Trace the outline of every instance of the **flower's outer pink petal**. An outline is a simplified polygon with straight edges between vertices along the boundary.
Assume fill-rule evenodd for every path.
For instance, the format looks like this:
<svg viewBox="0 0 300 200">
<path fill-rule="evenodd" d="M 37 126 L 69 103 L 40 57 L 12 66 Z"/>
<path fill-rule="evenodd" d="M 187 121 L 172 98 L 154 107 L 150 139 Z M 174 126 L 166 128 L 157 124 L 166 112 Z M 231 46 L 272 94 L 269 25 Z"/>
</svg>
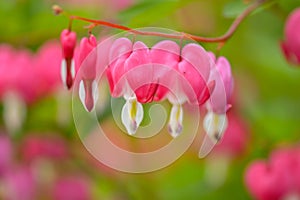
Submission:
<svg viewBox="0 0 300 200">
<path fill-rule="evenodd" d="M 300 27 L 299 25 L 300 21 L 300 8 L 298 8 L 291 12 L 286 22 L 284 32 L 285 36 L 285 40 L 281 45 L 282 50 L 286 57 L 288 62 L 295 65 L 300 65 L 300 35 L 299 37 Z"/>
<path fill-rule="evenodd" d="M 300 39 L 299 34 L 300 28 L 299 24 L 300 20 L 300 8 L 298 8 L 291 12 L 288 18 L 286 23 L 284 32 L 286 37 L 287 42 L 296 46 L 293 47 L 299 47 L 300 45 Z"/>
<path fill-rule="evenodd" d="M 275 173 L 274 173 L 271 166 L 269 167 L 265 162 L 261 161 L 255 161 L 255 162 L 251 164 L 248 168 L 246 172 L 245 181 L 248 188 L 250 192 L 256 199 L 261 200 L 279 200 L 284 196 L 286 191 L 285 190 L 286 188 L 282 180 L 281 174 Z"/>
<path fill-rule="evenodd" d="M 210 59 L 208 56 L 206 51 L 200 45 L 192 43 L 188 44 L 183 48 L 181 53 L 182 61 L 185 61 L 189 63 L 197 70 L 199 75 L 201 75 L 202 79 L 205 81 L 207 81 L 209 77 L 210 73 L 211 65 L 212 64 Z"/>
<path fill-rule="evenodd" d="M 157 64 L 166 66 L 170 67 L 170 70 L 177 70 L 178 68 L 178 63 L 180 59 L 180 48 L 178 44 L 176 42 L 168 40 L 165 40 L 158 43 L 152 47 L 151 52 L 151 58 L 153 65 Z M 153 100 L 155 101 L 159 101 L 163 99 L 166 95 L 168 91 L 168 88 L 162 85 L 159 85 L 156 90 L 156 93 Z M 170 83 L 170 86 L 173 80 L 165 80 L 170 78 L 169 74 L 168 76 L 168 71 L 161 70 L 154 74 L 154 79 L 161 80 L 159 79 L 164 79 L 165 84 L 166 83 Z"/>
<path fill-rule="evenodd" d="M 74 50 L 76 45 L 76 33 L 72 31 L 66 29 L 62 31 L 60 38 L 62 46 L 62 51 L 64 59 L 65 58 L 72 59 L 74 54 Z"/>
<path fill-rule="evenodd" d="M 298 58 L 297 56 L 292 50 L 292 48 L 290 48 L 288 43 L 284 42 L 281 42 L 280 45 L 282 51 L 286 59 L 290 64 L 295 65 L 299 64 L 300 62 L 300 55 Z"/>
<path fill-rule="evenodd" d="M 81 81 L 79 87 L 79 91 L 80 99 L 85 108 L 88 112 L 91 112 L 95 106 L 95 104 L 98 98 L 98 88 L 95 78 L 96 80 L 96 73 L 97 57 L 98 57 L 96 48 L 97 46 L 97 42 L 95 37 L 91 34 L 90 34 L 89 38 L 84 37 L 81 41 L 80 44 L 78 59 L 78 63 L 80 66 L 80 76 L 82 80 Z M 100 57 L 99 57 L 100 60 L 102 58 Z"/>
<path fill-rule="evenodd" d="M 215 54 L 212 52 L 207 52 L 207 53 L 210 58 L 212 63 L 217 63 L 216 62 L 216 59 L 217 61 Z M 213 65 L 215 64 L 211 65 L 213 67 L 215 66 Z"/>
<path fill-rule="evenodd" d="M 138 101 L 142 103 L 146 103 L 151 102 L 156 91 L 155 88 L 157 88 L 156 84 L 154 78 L 153 80 L 154 73 L 152 65 L 150 58 L 150 54 L 149 49 L 145 44 L 139 41 L 133 45 L 133 51 L 126 61 L 125 62 L 125 69 L 126 73 L 130 71 L 130 70 L 134 70 L 134 73 L 130 73 L 126 74 L 126 79 L 128 82 L 130 86 L 134 91 L 136 95 Z M 136 67 L 141 67 L 144 69 L 142 70 L 135 70 Z M 147 84 L 143 85 L 143 83 L 149 83 L 151 84 Z"/>
<path fill-rule="evenodd" d="M 132 51 L 133 45 L 131 41 L 129 39 L 125 38 L 119 38 L 112 43 L 109 54 L 109 66 L 107 70 L 107 75 L 109 82 L 112 97 L 119 97 L 123 95 L 122 92 L 124 91 L 120 90 L 116 91 L 115 88 L 115 84 L 120 80 L 121 76 L 125 73 L 124 64 L 126 60 L 130 55 Z"/>
<path fill-rule="evenodd" d="M 78 61 L 78 65 L 81 66 L 84 61 L 89 62 L 84 64 L 85 67 L 82 70 L 82 77 L 85 79 L 95 79 L 96 75 L 96 65 L 97 59 L 96 54 L 95 52 L 91 54 L 90 54 L 93 50 L 96 51 L 95 49 L 97 45 L 97 41 L 94 35 L 91 34 L 88 38 L 85 37 L 81 39 L 79 50 Z M 91 55 L 90 56 L 90 57 L 87 56 Z"/>
<path fill-rule="evenodd" d="M 69 89 L 71 88 L 73 84 L 73 80 L 75 76 L 75 66 L 73 58 L 74 56 L 74 51 L 76 44 L 76 33 L 66 29 L 62 31 L 60 39 L 61 41 L 62 47 L 62 51 L 63 59 L 61 67 L 61 74 L 62 80 L 65 86 Z"/>
<path fill-rule="evenodd" d="M 210 81 L 215 81 L 215 86 L 210 98 L 211 101 L 210 101 L 213 112 L 220 114 L 226 113 L 227 109 L 228 109 L 229 105 L 228 103 L 232 95 L 233 87 L 233 80 L 231 72 L 231 68 L 230 64 L 226 58 L 224 57 L 219 57 L 216 61 L 211 71 Z M 210 56 L 213 60 L 214 58 L 212 55 L 214 54 L 210 53 Z"/>
<path fill-rule="evenodd" d="M 226 95 L 227 102 L 229 102 L 230 99 L 232 94 L 233 88 L 233 80 L 231 70 L 231 66 L 227 59 L 224 57 L 219 57 L 216 63 L 216 67 L 220 74 L 224 84 Z"/>
<path fill-rule="evenodd" d="M 182 74 L 189 83 L 193 89 L 194 94 L 188 94 L 186 89 L 184 89 L 188 98 L 191 103 L 197 103 L 201 105 L 202 104 L 208 99 L 206 98 L 202 98 L 210 95 L 203 94 L 203 91 L 210 92 L 207 88 L 207 81 L 210 74 L 211 65 L 211 61 L 209 57 L 205 51 L 201 46 L 194 44 L 187 44 L 182 50 L 181 56 L 182 58 L 181 62 L 179 62 L 178 67 L 179 72 Z M 190 99 L 195 95 L 197 98 L 198 102 L 193 102 L 194 100 Z"/>
</svg>

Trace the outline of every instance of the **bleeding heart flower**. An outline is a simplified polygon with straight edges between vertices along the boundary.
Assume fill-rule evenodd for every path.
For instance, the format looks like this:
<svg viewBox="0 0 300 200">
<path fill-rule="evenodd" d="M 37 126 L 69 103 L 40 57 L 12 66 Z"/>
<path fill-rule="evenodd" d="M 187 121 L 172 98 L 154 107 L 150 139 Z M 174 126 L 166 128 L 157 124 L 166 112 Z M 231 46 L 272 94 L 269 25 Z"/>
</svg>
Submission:
<svg viewBox="0 0 300 200">
<path fill-rule="evenodd" d="M 78 176 L 70 177 L 63 177 L 58 179 L 55 183 L 52 194 L 53 195 L 53 199 L 60 200 L 87 200 L 92 199 L 90 188 L 91 188 L 90 184 L 87 179 Z"/>
<path fill-rule="evenodd" d="M 208 54 L 215 65 L 211 69 L 210 81 L 215 83 L 213 92 L 211 93 L 210 100 L 208 104 L 208 112 L 204 120 L 204 128 L 206 132 L 211 139 L 214 143 L 218 142 L 222 137 L 223 134 L 226 129 L 227 125 L 227 120 L 226 113 L 229 107 L 231 107 L 228 102 L 231 97 L 233 88 L 233 80 L 231 72 L 231 67 L 229 61 L 224 57 L 219 57 L 217 60 L 213 53 L 209 52 Z"/>
<path fill-rule="evenodd" d="M 298 8 L 292 12 L 289 16 L 286 22 L 284 31 L 285 39 L 282 43 L 281 41 L 281 47 L 284 54 L 288 62 L 294 65 L 300 65 L 300 34 L 299 36 L 300 28 L 300 8 Z"/>
<path fill-rule="evenodd" d="M 95 37 L 91 34 L 88 38 L 82 38 L 81 42 L 80 42 L 78 63 L 79 67 L 81 66 L 83 62 L 86 62 L 81 70 L 81 75 L 82 79 L 79 84 L 79 89 L 80 99 L 84 106 L 87 111 L 92 111 L 98 98 L 98 87 L 95 79 L 96 77 L 96 69 L 97 57 L 96 53 L 92 51 L 96 51 L 97 41 Z"/>
<path fill-rule="evenodd" d="M 59 160 L 63 160 L 67 158 L 68 156 L 68 152 L 67 147 L 64 141 L 62 138 L 56 137 L 44 137 L 33 136 L 25 138 L 27 139 L 22 143 L 22 154 L 25 160 L 29 161 L 33 161 L 37 159 L 44 159 Z"/>
<path fill-rule="evenodd" d="M 250 192 L 256 199 L 263 200 L 272 200 L 299 199 L 300 195 L 300 189 L 299 185 L 300 181 L 299 171 L 300 163 L 300 152 L 299 148 L 288 148 L 286 149 L 282 149 L 276 150 L 272 153 L 268 163 L 263 161 L 256 161 L 251 164 L 248 168 L 246 172 L 245 179 L 246 184 Z"/>
<path fill-rule="evenodd" d="M 210 59 L 205 50 L 200 46 L 196 44 L 189 44 L 183 47 L 181 51 L 179 45 L 172 41 L 165 40 L 158 43 L 151 48 L 147 47 L 144 43 L 138 41 L 133 44 L 128 38 L 119 38 L 113 42 L 110 50 L 109 59 L 110 64 L 107 70 L 107 74 L 110 85 L 111 93 L 113 97 L 118 97 L 123 96 L 126 102 L 122 110 L 122 121 L 129 134 L 134 134 L 143 118 L 143 108 L 141 103 L 148 103 L 154 101 L 160 101 L 166 98 L 173 104 L 170 117 L 169 126 L 170 133 L 173 137 L 177 137 L 182 130 L 183 111 L 182 106 L 185 102 L 202 105 L 210 96 L 207 82 L 210 74 L 211 64 Z M 162 85 L 160 82 L 169 83 L 169 85 Z M 169 72 L 176 72 L 177 76 Z"/>
<path fill-rule="evenodd" d="M 16 199 L 29 200 L 36 199 L 37 187 L 36 181 L 33 173 L 29 168 L 25 167 L 19 167 L 14 169 L 13 169 L 3 177 L 3 191 L 4 199 Z"/>
<path fill-rule="evenodd" d="M 75 78 L 75 65 L 73 57 L 74 55 L 74 51 L 76 44 L 76 33 L 66 29 L 62 31 L 60 39 L 61 40 L 62 48 L 62 52 L 63 58 L 61 66 L 61 77 L 63 82 L 65 86 L 69 89 L 72 87 L 74 78 Z"/>
</svg>

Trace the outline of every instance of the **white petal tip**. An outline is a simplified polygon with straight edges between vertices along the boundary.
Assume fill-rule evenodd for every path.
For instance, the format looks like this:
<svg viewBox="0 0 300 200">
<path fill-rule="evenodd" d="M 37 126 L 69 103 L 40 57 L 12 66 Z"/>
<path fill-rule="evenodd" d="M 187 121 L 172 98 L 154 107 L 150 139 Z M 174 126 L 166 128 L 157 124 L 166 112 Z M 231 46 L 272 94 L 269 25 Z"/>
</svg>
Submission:
<svg viewBox="0 0 300 200">
<path fill-rule="evenodd" d="M 216 114 L 212 112 L 208 112 L 203 121 L 203 127 L 205 131 L 212 141 L 216 143 L 220 141 L 222 139 L 224 131 L 226 130 L 227 126 L 227 119 L 226 114 Z"/>
<path fill-rule="evenodd" d="M 95 105 L 98 99 L 98 88 L 97 84 L 95 80 L 91 81 L 86 81 L 86 85 L 85 82 L 82 80 L 81 79 L 79 86 L 79 97 L 84 107 L 87 112 L 91 112 L 95 109 Z"/>
<path fill-rule="evenodd" d="M 174 138 L 178 137 L 181 134 L 183 127 L 182 123 L 183 119 L 183 113 L 182 106 L 180 105 L 173 105 L 171 110 L 169 123 L 168 128 L 168 130 L 171 136 Z"/>
<path fill-rule="evenodd" d="M 199 152 L 198 157 L 201 159 L 205 158 L 212 150 L 214 146 L 215 146 L 217 142 L 212 140 L 211 139 L 211 138 L 207 136 L 206 135 L 202 144 Z"/>
<path fill-rule="evenodd" d="M 172 127 L 169 123 L 168 128 L 168 130 L 170 134 L 173 138 L 177 138 L 181 133 L 183 128 L 182 125 L 178 124 L 179 125 L 175 127 L 177 128 L 172 128 Z"/>
<path fill-rule="evenodd" d="M 136 132 L 138 127 L 136 121 L 132 121 L 129 126 L 130 127 L 127 127 L 126 126 L 128 135 L 132 135 L 131 136 L 135 134 Z"/>
</svg>

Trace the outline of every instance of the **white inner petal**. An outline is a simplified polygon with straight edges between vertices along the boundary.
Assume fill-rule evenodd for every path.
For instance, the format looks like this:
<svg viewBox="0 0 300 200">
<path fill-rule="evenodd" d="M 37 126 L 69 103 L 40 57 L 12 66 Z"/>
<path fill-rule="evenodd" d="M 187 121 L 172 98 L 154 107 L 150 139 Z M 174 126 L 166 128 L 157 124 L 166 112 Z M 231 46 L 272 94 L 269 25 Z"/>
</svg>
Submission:
<svg viewBox="0 0 300 200">
<path fill-rule="evenodd" d="M 64 85 L 65 87 L 66 85 L 67 71 L 67 64 L 65 59 L 63 59 L 61 65 L 61 79 Z"/>
<path fill-rule="evenodd" d="M 210 112 L 207 113 L 203 121 L 203 127 L 207 134 L 211 139 L 213 141 L 216 143 L 222 138 L 223 134 L 227 127 L 227 119 L 226 114 L 217 114 L 210 111 Z"/>
<path fill-rule="evenodd" d="M 94 108 L 95 106 L 95 105 L 99 97 L 99 93 L 98 86 L 97 82 L 94 80 L 93 79 L 92 86 L 92 92 L 94 103 Z"/>
<path fill-rule="evenodd" d="M 84 83 L 82 79 L 79 84 L 79 97 L 85 109 L 87 110 L 85 103 L 86 93 L 85 92 Z"/>
<path fill-rule="evenodd" d="M 21 128 L 25 119 L 26 115 L 26 105 L 23 99 L 16 93 L 10 91 L 4 95 L 3 102 L 4 107 L 3 110 L 3 116 L 5 125 L 9 132 L 13 134 L 19 131 Z"/>
<path fill-rule="evenodd" d="M 169 124 L 169 131 L 172 137 L 176 138 L 182 132 L 183 124 L 182 126 L 183 116 L 183 110 L 181 105 L 173 105 L 171 110 Z"/>
<path fill-rule="evenodd" d="M 127 99 L 122 109 L 121 118 L 122 122 L 126 129 L 128 134 L 131 135 L 135 134 L 137 130 L 137 129 L 142 121 L 144 113 L 143 112 L 143 107 L 141 103 L 137 102 L 136 98 L 134 97 L 129 97 L 131 98 Z"/>
<path fill-rule="evenodd" d="M 75 72 L 76 74 L 75 67 L 75 63 L 73 58 L 71 61 L 71 75 L 73 80 L 75 77 Z"/>
</svg>

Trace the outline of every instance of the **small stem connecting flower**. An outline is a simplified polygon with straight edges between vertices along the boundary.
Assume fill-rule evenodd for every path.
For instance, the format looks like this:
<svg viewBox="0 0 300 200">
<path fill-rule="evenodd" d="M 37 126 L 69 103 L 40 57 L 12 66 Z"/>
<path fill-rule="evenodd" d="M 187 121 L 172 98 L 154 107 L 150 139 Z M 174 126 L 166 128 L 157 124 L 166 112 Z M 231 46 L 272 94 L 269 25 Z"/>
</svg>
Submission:
<svg viewBox="0 0 300 200">
<path fill-rule="evenodd" d="M 192 39 L 198 42 L 217 43 L 224 43 L 233 36 L 233 35 L 243 20 L 248 16 L 255 10 L 265 3 L 270 0 L 257 0 L 241 13 L 233 22 L 227 31 L 222 35 L 218 37 L 204 37 L 182 32 L 182 34 L 178 35 L 163 33 L 156 32 L 144 31 L 135 30 L 125 26 L 108 22 L 106 21 L 91 19 L 85 18 L 80 16 L 72 15 L 68 15 L 70 20 L 70 24 L 71 24 L 73 20 L 79 20 L 91 23 L 93 24 L 93 27 L 89 27 L 89 31 L 97 25 L 106 26 L 126 31 L 139 35 L 147 35 L 156 36 L 175 39 L 181 39 L 183 38 L 188 39 Z M 63 9 L 56 5 L 55 4 L 52 8 L 54 12 L 56 15 L 60 14 L 64 12 Z"/>
</svg>

